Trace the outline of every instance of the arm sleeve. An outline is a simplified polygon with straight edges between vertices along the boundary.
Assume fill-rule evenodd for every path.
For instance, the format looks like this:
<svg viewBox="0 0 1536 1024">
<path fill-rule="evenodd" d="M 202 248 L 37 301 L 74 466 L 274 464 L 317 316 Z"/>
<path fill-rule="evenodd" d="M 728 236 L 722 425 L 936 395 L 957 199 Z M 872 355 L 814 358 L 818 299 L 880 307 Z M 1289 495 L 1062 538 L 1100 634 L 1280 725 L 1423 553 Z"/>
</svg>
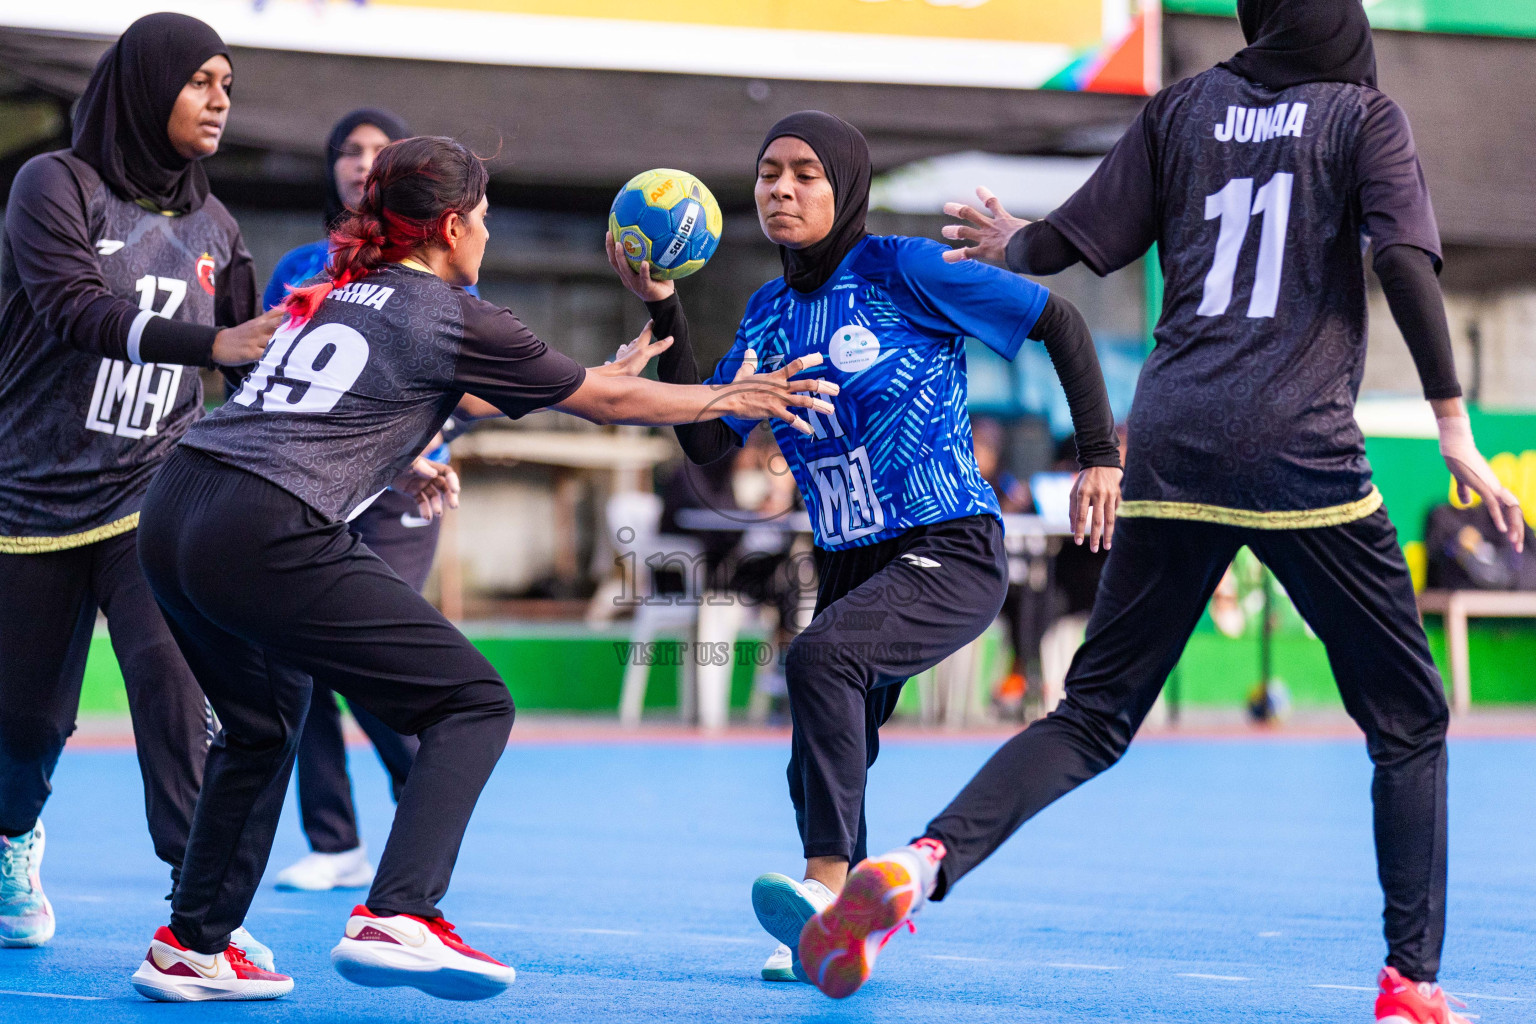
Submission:
<svg viewBox="0 0 1536 1024">
<path fill-rule="evenodd" d="M 1378 254 L 1393 245 L 1412 245 L 1429 254 L 1438 273 L 1442 254 L 1438 228 L 1429 193 L 1406 114 L 1384 94 L 1372 93 L 1366 101 L 1366 112 L 1357 141 L 1355 160 L 1356 192 L 1360 210 L 1362 228 Z"/>
<path fill-rule="evenodd" d="M 1043 342 L 1065 392 L 1073 424 L 1080 468 L 1099 466 L 1121 468 L 1114 418 L 1092 337 L 1082 315 L 1073 304 L 1053 293 L 1028 337 Z"/>
<path fill-rule="evenodd" d="M 1085 183 L 1057 209 L 1046 218 L 1081 255 L 1084 262 L 1101 277 L 1134 262 L 1158 239 L 1158 217 L 1155 139 L 1151 128 L 1161 95 L 1147 105 Z"/>
<path fill-rule="evenodd" d="M 1046 220 L 1036 220 L 1017 231 L 1010 237 L 1006 252 L 1007 268 L 1016 273 L 1044 276 L 1059 273 L 1082 260 L 1082 255 L 1057 227 Z"/>
<path fill-rule="evenodd" d="M 691 344 L 686 317 L 679 297 L 675 293 L 665 300 L 646 303 L 653 325 L 653 334 L 657 337 L 673 337 L 673 345 L 658 357 L 658 378 L 665 383 L 695 385 L 701 383 L 701 376 Z M 732 428 L 720 419 L 690 424 L 679 424 L 673 428 L 686 457 L 695 464 L 707 464 L 716 461 L 743 444 L 743 438 Z"/>
<path fill-rule="evenodd" d="M 257 316 L 257 286 L 253 261 L 236 227 L 230 261 L 215 277 L 215 327 L 219 328 L 235 326 Z M 228 389 L 237 389 L 256 364 L 252 363 L 238 366 L 217 366 L 227 383 L 226 398 L 232 393 Z M 207 361 L 211 364 L 211 343 Z"/>
<path fill-rule="evenodd" d="M 236 229 L 229 264 L 215 276 L 215 325 L 219 328 L 236 326 L 253 318 L 258 314 L 257 287 L 253 261 Z"/>
<path fill-rule="evenodd" d="M 549 348 L 508 310 L 460 293 L 463 328 L 453 387 L 490 402 L 514 420 L 528 413 L 560 403 L 576 391 L 585 379 L 585 369 L 568 357 Z"/>
<path fill-rule="evenodd" d="M 157 362 L 207 365 L 217 327 L 168 320 L 110 292 L 100 270 L 87 224 L 83 187 L 62 160 L 52 156 L 30 160 L 16 177 L 6 211 L 6 224 L 17 274 L 30 303 L 47 329 L 66 344 L 81 351 L 137 363 Z"/>
<path fill-rule="evenodd" d="M 1431 254 L 1413 245 L 1392 245 L 1376 251 L 1373 264 L 1382 285 L 1392 315 L 1407 344 L 1416 366 L 1426 400 L 1461 397 L 1443 301 L 1435 271 L 1435 257 Z"/>
<path fill-rule="evenodd" d="M 942 258 L 947 247 L 927 239 L 903 239 L 897 262 L 901 279 L 915 298 L 917 308 L 903 310 L 928 329 L 974 337 L 1005 358 L 1013 360 L 1046 304 L 1050 293 L 1043 286 L 1000 268 L 969 260 L 951 264 Z"/>
</svg>

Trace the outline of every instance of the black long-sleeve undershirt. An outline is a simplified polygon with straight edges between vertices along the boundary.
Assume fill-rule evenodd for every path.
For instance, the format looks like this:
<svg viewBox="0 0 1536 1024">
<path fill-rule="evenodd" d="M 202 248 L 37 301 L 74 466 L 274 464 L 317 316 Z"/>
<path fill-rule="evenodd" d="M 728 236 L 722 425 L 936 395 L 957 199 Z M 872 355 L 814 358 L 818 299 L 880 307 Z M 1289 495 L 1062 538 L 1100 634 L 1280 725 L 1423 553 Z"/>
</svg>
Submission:
<svg viewBox="0 0 1536 1024">
<path fill-rule="evenodd" d="M 1052 294 L 1027 337 L 1043 342 L 1065 390 L 1073 422 L 1080 466 L 1120 466 L 1114 420 L 1091 335 L 1079 311 L 1068 301 Z M 673 337 L 673 345 L 658 358 L 658 378 L 666 383 L 699 384 L 702 379 L 688 335 L 687 321 L 680 301 L 675 295 L 659 302 L 647 303 L 656 337 Z M 718 419 L 673 428 L 687 457 L 696 464 L 712 463 L 739 447 L 738 435 Z"/>
<path fill-rule="evenodd" d="M 1062 271 L 1082 260 L 1082 254 L 1049 220 L 1036 220 L 1011 235 L 1006 248 L 1006 263 L 1009 269 L 1017 273 L 1039 276 L 1053 275 Z"/>
<path fill-rule="evenodd" d="M 1415 364 L 1426 399 L 1447 399 L 1461 396 L 1443 300 L 1435 270 L 1435 259 L 1431 254 L 1413 245 L 1397 244 L 1388 246 L 1375 254 L 1373 265 L 1384 291 L 1392 316 L 1404 338 Z"/>
<path fill-rule="evenodd" d="M 653 336 L 660 338 L 671 337 L 674 344 L 658 357 L 658 378 L 665 383 L 692 385 L 701 383 L 702 379 L 690 341 L 687 321 L 680 299 L 674 294 L 665 299 L 646 303 L 652 322 Z M 680 444 L 690 461 L 700 465 L 714 462 L 736 449 L 740 443 L 736 433 L 719 419 L 675 426 L 674 430 Z"/>
<path fill-rule="evenodd" d="M 1043 342 L 1066 396 L 1073 425 L 1080 468 L 1101 467 L 1121 468 L 1114 417 L 1091 334 L 1081 312 L 1069 301 L 1052 292 L 1028 337 Z"/>
</svg>

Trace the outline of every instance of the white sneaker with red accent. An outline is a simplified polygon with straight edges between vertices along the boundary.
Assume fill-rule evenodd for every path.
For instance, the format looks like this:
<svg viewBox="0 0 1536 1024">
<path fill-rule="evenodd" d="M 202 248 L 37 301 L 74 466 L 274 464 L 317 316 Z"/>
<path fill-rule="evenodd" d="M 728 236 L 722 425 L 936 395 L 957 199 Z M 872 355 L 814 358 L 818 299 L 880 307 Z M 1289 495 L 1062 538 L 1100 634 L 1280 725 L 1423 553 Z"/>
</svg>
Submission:
<svg viewBox="0 0 1536 1024">
<path fill-rule="evenodd" d="M 850 996 L 868 980 L 878 954 L 902 926 L 915 931 L 910 918 L 923 904 L 933 889 L 945 848 L 938 840 L 924 839 L 876 858 L 866 859 L 854 868 L 835 901 L 806 922 L 798 942 L 799 961 L 809 981 L 830 998 L 841 999 Z"/>
<path fill-rule="evenodd" d="M 1378 977 L 1380 992 L 1375 1004 L 1376 1024 L 1469 1024 L 1468 1019 L 1452 1011 L 1448 1004 L 1449 998 L 1439 985 L 1429 982 L 1414 982 L 1402 976 L 1394 967 L 1384 967 Z"/>
<path fill-rule="evenodd" d="M 183 947 L 168 927 L 162 925 L 156 932 L 144 960 L 132 977 L 131 984 L 142 995 L 152 1000 L 170 1002 L 260 1000 L 277 999 L 291 992 L 294 983 L 290 977 L 261 969 L 249 961 L 240 947 L 233 945 L 216 954 L 201 954 Z"/>
<path fill-rule="evenodd" d="M 339 974 L 355 983 L 372 987 L 410 986 L 442 999 L 471 1000 L 488 998 L 502 993 L 515 979 L 514 969 L 467 945 L 455 932 L 452 924 L 441 918 L 430 919 L 409 915 L 377 915 L 358 904 L 346 924 L 344 937 L 332 951 L 332 961 Z"/>
</svg>

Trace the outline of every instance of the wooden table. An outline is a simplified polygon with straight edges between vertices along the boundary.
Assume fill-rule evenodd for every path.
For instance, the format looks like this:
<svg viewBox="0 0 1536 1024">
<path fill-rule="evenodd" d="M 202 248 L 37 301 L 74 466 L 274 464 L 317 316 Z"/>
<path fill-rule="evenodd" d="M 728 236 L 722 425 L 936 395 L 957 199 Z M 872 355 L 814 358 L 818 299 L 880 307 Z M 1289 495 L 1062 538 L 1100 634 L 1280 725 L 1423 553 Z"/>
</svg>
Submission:
<svg viewBox="0 0 1536 1024">
<path fill-rule="evenodd" d="M 1536 591 L 1490 591 L 1468 590 L 1447 591 L 1429 590 L 1419 595 L 1420 613 L 1440 614 L 1445 622 L 1448 658 L 1451 666 L 1452 686 L 1452 709 L 1458 715 L 1465 715 L 1471 707 L 1471 692 L 1467 624 L 1470 617 L 1529 618 L 1536 619 Z"/>
<path fill-rule="evenodd" d="M 554 556 L 556 574 L 569 578 L 578 575 L 576 524 L 576 508 L 580 494 L 580 477 L 582 473 L 609 472 L 612 492 L 650 489 L 650 471 L 657 465 L 676 457 L 678 451 L 672 438 L 648 433 L 642 427 L 619 427 L 613 430 L 483 429 L 455 439 L 451 448 L 455 463 L 474 462 L 495 465 L 535 464 L 553 467 L 556 540 Z M 458 538 L 454 516 L 446 516 L 439 560 L 442 611 L 451 621 L 463 617 L 462 574 L 457 570 Z"/>
</svg>

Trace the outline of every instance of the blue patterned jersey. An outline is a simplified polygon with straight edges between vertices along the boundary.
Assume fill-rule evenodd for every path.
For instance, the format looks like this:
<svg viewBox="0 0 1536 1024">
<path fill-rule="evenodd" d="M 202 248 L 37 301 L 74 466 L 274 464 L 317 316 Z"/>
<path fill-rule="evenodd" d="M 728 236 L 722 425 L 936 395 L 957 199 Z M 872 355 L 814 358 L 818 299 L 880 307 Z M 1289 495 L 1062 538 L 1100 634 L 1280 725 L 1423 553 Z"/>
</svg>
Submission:
<svg viewBox="0 0 1536 1024">
<path fill-rule="evenodd" d="M 976 467 L 967 408 L 965 339 L 972 336 L 1011 360 L 1043 310 L 1049 293 L 1044 287 L 1008 272 L 970 261 L 950 265 L 941 258 L 947 247 L 927 239 L 871 235 L 854 248 L 824 286 L 812 293 L 796 292 L 780 279 L 761 287 L 749 301 L 733 347 L 717 367 L 711 384 L 732 380 L 748 347 L 756 351 L 762 370 L 772 370 L 811 352 L 821 353 L 824 363 L 801 376 L 822 376 L 840 385 L 833 416 L 802 409 L 815 433 L 807 437 L 779 420 L 771 424 L 809 511 L 817 545 L 828 551 L 872 544 L 918 526 L 980 514 L 1001 515 L 995 495 Z M 726 422 L 744 439 L 756 422 L 728 418 Z"/>
</svg>

